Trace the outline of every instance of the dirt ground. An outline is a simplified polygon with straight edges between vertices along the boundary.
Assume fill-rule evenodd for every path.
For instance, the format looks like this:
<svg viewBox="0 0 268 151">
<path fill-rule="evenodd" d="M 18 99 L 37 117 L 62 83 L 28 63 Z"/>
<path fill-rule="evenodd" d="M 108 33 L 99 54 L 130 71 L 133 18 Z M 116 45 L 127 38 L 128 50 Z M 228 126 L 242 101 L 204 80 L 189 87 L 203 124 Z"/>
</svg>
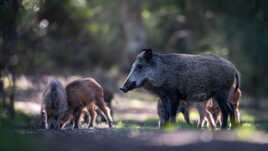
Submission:
<svg viewBox="0 0 268 151">
<path fill-rule="evenodd" d="M 261 150 L 266 151 L 268 147 L 268 135 L 264 135 L 258 136 L 260 140 L 256 139 L 242 140 L 231 132 L 227 131 L 216 132 L 193 130 L 182 130 L 170 132 L 166 132 L 158 130 L 146 130 L 140 129 L 139 131 L 135 130 L 135 131 L 128 129 L 110 129 L 106 128 L 104 129 L 85 129 L 75 130 L 53 131 L 36 130 L 29 134 L 31 137 L 37 137 L 39 141 L 35 140 L 35 145 L 38 144 L 38 146 L 33 146 L 39 149 L 52 150 L 63 150 L 78 151 L 82 150 L 103 151 L 137 151 L 144 150 L 149 151 L 168 150 L 173 151 L 178 150 L 183 151 L 200 150 L 223 151 L 230 150 L 257 151 Z"/>
<path fill-rule="evenodd" d="M 30 125 L 24 129 L 19 129 L 19 133 L 25 133 L 32 141 L 34 150 L 43 150 L 58 151 L 62 150 L 71 151 L 81 151 L 86 150 L 95 151 L 138 151 L 142 150 L 151 151 L 165 150 L 176 151 L 208 150 L 215 151 L 237 150 L 250 151 L 264 151 L 268 150 L 268 133 L 254 129 L 228 130 L 223 131 L 219 130 L 214 131 L 195 129 L 185 127 L 165 130 L 159 130 L 158 128 L 156 112 L 156 98 L 152 96 L 136 92 L 125 95 L 116 94 L 113 103 L 115 126 L 115 128 L 109 129 L 103 124 L 97 126 L 93 129 L 82 128 L 77 130 L 75 129 L 66 129 L 61 131 L 49 130 L 42 130 Z M 38 122 L 38 116 L 40 109 L 40 90 L 27 91 L 27 90 L 18 91 L 16 106 L 16 109 L 35 117 Z M 248 117 L 241 115 L 242 119 L 250 119 Z M 35 120 L 30 124 L 36 124 Z"/>
</svg>

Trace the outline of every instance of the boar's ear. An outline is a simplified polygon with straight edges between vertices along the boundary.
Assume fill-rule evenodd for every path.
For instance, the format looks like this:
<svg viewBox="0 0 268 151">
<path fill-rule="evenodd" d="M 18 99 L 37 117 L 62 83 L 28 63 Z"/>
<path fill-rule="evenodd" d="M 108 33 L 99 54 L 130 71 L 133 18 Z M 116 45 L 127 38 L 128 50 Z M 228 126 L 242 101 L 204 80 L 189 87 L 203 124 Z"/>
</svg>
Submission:
<svg viewBox="0 0 268 151">
<path fill-rule="evenodd" d="M 142 51 L 146 52 L 144 54 L 145 59 L 148 61 L 152 58 L 152 51 L 149 47 L 149 49 L 143 49 Z"/>
</svg>

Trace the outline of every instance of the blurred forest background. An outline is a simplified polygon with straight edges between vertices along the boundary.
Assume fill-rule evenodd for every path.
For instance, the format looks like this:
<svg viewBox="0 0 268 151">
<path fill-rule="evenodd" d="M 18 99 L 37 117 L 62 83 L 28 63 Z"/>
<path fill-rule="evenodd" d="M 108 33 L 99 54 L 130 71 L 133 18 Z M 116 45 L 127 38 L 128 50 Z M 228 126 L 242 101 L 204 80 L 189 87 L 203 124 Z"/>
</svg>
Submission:
<svg viewBox="0 0 268 151">
<path fill-rule="evenodd" d="M 227 0 L 223 1 L 207 0 L 109 0 L 0 0 L 0 93 L 2 105 L 13 115 L 14 111 L 14 101 L 16 86 L 16 79 L 22 75 L 40 80 L 43 75 L 61 75 L 65 76 L 85 73 L 89 74 L 99 72 L 104 74 L 111 73 L 118 77 L 127 73 L 136 54 L 143 48 L 151 48 L 155 51 L 166 53 L 172 52 L 181 53 L 200 53 L 209 52 L 217 54 L 226 58 L 233 62 L 241 72 L 243 94 L 252 98 L 252 106 L 256 109 L 260 108 L 259 101 L 267 97 L 268 83 L 268 40 L 268 0 Z M 4 78 L 8 76 L 13 81 L 9 86 L 5 85 Z"/>
<path fill-rule="evenodd" d="M 125 78 L 136 55 L 144 48 L 151 48 L 155 51 L 163 53 L 188 53 L 192 54 L 210 52 L 226 58 L 235 64 L 241 73 L 243 97 L 241 103 L 241 109 L 242 127 L 248 128 L 245 132 L 243 128 L 238 136 L 256 138 L 262 141 L 266 141 L 268 136 L 253 135 L 253 130 L 268 131 L 267 117 L 268 97 L 268 40 L 268 0 L 262 0 L 123 0 L 0 0 L 0 143 L 0 150 L 21 150 L 20 145 L 32 147 L 25 143 L 25 137 L 9 131 L 11 129 L 26 128 L 33 129 L 32 121 L 36 119 L 25 114 L 34 111 L 38 117 L 40 110 L 40 98 L 31 95 L 39 95 L 42 90 L 47 77 L 55 77 L 66 83 L 73 76 L 92 76 L 103 85 L 116 93 L 115 98 L 118 102 L 115 106 L 115 119 L 117 126 L 134 128 L 134 132 L 129 133 L 137 135 L 140 127 L 153 129 L 157 128 L 156 99 L 146 93 L 132 92 L 121 96 L 118 89 Z M 25 107 L 23 112 L 17 110 L 21 104 Z M 142 116 L 143 111 L 152 119 Z M 130 119 L 122 122 L 125 115 Z M 33 104 L 27 105 L 30 101 L 39 103 Z M 167 139 L 167 141 L 172 140 L 182 141 L 180 139 Z M 179 138 L 188 138 L 183 136 L 179 133 Z M 136 121 L 139 117 L 143 121 Z M 265 121 L 256 123 L 260 119 Z"/>
</svg>

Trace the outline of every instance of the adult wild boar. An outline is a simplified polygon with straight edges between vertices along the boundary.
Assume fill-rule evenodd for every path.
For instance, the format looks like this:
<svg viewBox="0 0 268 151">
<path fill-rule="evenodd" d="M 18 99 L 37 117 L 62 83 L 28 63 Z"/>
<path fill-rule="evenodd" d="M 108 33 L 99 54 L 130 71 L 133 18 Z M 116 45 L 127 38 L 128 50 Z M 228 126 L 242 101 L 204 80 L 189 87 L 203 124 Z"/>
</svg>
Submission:
<svg viewBox="0 0 268 151">
<path fill-rule="evenodd" d="M 180 100 L 191 101 L 198 101 L 203 102 L 213 97 L 218 103 L 222 111 L 223 117 L 223 121 L 222 128 L 227 128 L 227 122 L 228 116 L 230 116 L 231 122 L 235 124 L 234 117 L 234 107 L 227 101 L 229 93 L 233 83 L 236 81 L 236 91 L 239 87 L 240 79 L 239 73 L 235 66 L 230 62 L 218 56 L 211 54 L 189 55 L 191 54 L 174 54 L 176 53 L 169 54 L 153 53 L 151 49 L 143 49 L 143 51 L 137 56 L 129 74 L 123 85 L 120 89 L 125 93 L 136 88 L 142 87 L 150 91 L 160 97 L 163 107 L 165 113 L 164 118 L 163 126 L 168 122 L 175 122 L 176 115 Z"/>
<path fill-rule="evenodd" d="M 52 80 L 48 85 L 44 92 L 43 93 L 42 97 L 41 112 L 41 118 L 42 128 L 49 129 L 56 128 L 54 129 L 59 129 L 60 127 L 61 121 L 66 111 L 68 106 L 66 98 L 66 93 L 64 88 L 61 83 L 57 80 Z"/>
</svg>

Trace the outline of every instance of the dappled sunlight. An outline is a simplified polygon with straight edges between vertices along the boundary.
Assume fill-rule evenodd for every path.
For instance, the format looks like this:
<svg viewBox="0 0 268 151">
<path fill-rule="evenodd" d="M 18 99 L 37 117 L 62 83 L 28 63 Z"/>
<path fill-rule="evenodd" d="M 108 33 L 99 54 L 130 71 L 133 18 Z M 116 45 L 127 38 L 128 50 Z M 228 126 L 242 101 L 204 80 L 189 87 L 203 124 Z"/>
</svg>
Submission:
<svg viewBox="0 0 268 151">
<path fill-rule="evenodd" d="M 34 88 L 33 84 L 24 76 L 21 76 L 17 79 L 16 84 L 17 88 L 22 90 L 26 90 L 32 88 Z"/>
<path fill-rule="evenodd" d="M 268 44 L 268 0 L 239 0 L 235 1 L 191 0 L 117 0 L 113 1 L 101 0 L 0 0 L 0 142 L 0 151 L 34 150 L 65 151 L 95 150 L 100 151 L 163 151 L 230 151 L 234 150 L 253 151 L 268 150 L 268 79 Z M 97 81 L 86 82 L 85 77 L 90 77 Z M 218 103 L 210 102 L 213 98 Z"/>
<path fill-rule="evenodd" d="M 4 84 L 4 88 L 7 88 L 11 86 L 12 84 L 11 77 L 4 77 L 3 80 Z"/>
<path fill-rule="evenodd" d="M 136 93 L 138 95 L 140 99 L 135 98 L 137 97 L 127 97 L 119 95 L 115 95 L 114 102 L 113 100 L 112 105 L 114 109 L 114 119 L 117 120 L 129 120 L 131 119 L 143 121 L 144 120 L 157 117 L 156 110 L 156 101 L 152 102 L 153 101 L 145 101 L 151 98 L 148 97 L 148 95 L 145 95 L 144 99 L 143 99 L 141 94 Z"/>
<path fill-rule="evenodd" d="M 15 110 L 20 111 L 26 114 L 31 115 L 35 115 L 40 114 L 40 104 L 32 102 L 15 102 Z"/>
<path fill-rule="evenodd" d="M 268 143 L 267 141 L 268 136 L 266 135 L 267 127 L 264 123 L 256 123 L 256 120 L 263 118 L 259 116 L 256 118 L 257 113 L 244 108 L 240 109 L 242 123 L 239 128 L 234 129 L 236 130 L 225 131 L 206 129 L 199 130 L 196 125 L 199 118 L 199 114 L 197 108 L 192 108 L 190 111 L 190 118 L 193 125 L 188 125 L 185 120 L 182 113 L 177 114 L 177 124 L 172 124 L 161 130 L 158 127 L 157 102 L 158 98 L 143 91 L 133 91 L 123 95 L 120 93 L 115 93 L 114 100 L 112 101 L 114 125 L 113 129 L 116 133 L 124 130 L 129 131 L 129 137 L 142 139 L 145 138 L 150 141 L 149 143 L 155 146 L 161 145 L 172 146 L 182 146 L 199 142 L 209 143 L 216 140 L 227 141 L 239 140 L 242 141 L 260 143 Z M 27 115 L 40 115 L 40 96 L 47 82 L 55 78 L 62 82 L 65 87 L 70 81 L 72 81 L 81 78 L 81 76 L 47 76 L 42 79 L 37 89 L 35 83 L 23 76 L 20 76 L 17 81 L 17 87 L 19 94 L 23 93 L 25 95 L 19 95 L 16 97 L 15 110 Z M 108 125 L 104 122 L 96 124 L 97 129 L 106 129 Z M 82 130 L 86 131 L 88 124 L 83 122 L 81 125 Z M 9 79 L 4 79 L 6 87 L 8 86 L 10 81 Z M 242 99 L 241 103 L 244 103 Z"/>
<path fill-rule="evenodd" d="M 128 113 L 122 114 L 120 115 L 115 113 L 114 118 L 114 120 L 127 120 L 134 119 L 139 121 L 143 121 L 147 119 L 154 118 L 157 116 L 153 114 L 143 113 Z"/>
<path fill-rule="evenodd" d="M 191 120 L 198 121 L 199 119 L 199 114 L 197 110 L 198 109 L 192 109 L 190 112 L 190 116 Z"/>
<path fill-rule="evenodd" d="M 248 114 L 250 113 L 242 109 L 241 111 L 240 109 L 241 119 L 243 121 L 255 121 L 256 120 L 254 116 L 252 114 Z"/>
<path fill-rule="evenodd" d="M 241 124 L 241 127 L 236 130 L 236 132 L 239 138 L 245 140 L 251 139 L 254 135 L 254 134 L 256 131 L 255 125 L 251 123 L 245 123 Z"/>
<path fill-rule="evenodd" d="M 134 90 L 129 92 L 125 94 L 124 93 L 124 97 L 131 98 L 133 99 L 134 98 L 140 101 L 147 102 L 151 102 L 149 101 L 153 102 L 157 102 L 158 97 L 155 96 L 149 93 L 147 92 L 149 91 L 141 90 Z"/>
<path fill-rule="evenodd" d="M 199 119 L 199 114 L 197 110 L 198 109 L 192 108 L 189 113 L 190 114 L 189 117 L 190 115 L 190 120 L 193 121 L 198 121 Z M 186 122 L 182 113 L 179 113 L 177 116 L 177 120 L 179 120 L 185 122 Z"/>
</svg>

